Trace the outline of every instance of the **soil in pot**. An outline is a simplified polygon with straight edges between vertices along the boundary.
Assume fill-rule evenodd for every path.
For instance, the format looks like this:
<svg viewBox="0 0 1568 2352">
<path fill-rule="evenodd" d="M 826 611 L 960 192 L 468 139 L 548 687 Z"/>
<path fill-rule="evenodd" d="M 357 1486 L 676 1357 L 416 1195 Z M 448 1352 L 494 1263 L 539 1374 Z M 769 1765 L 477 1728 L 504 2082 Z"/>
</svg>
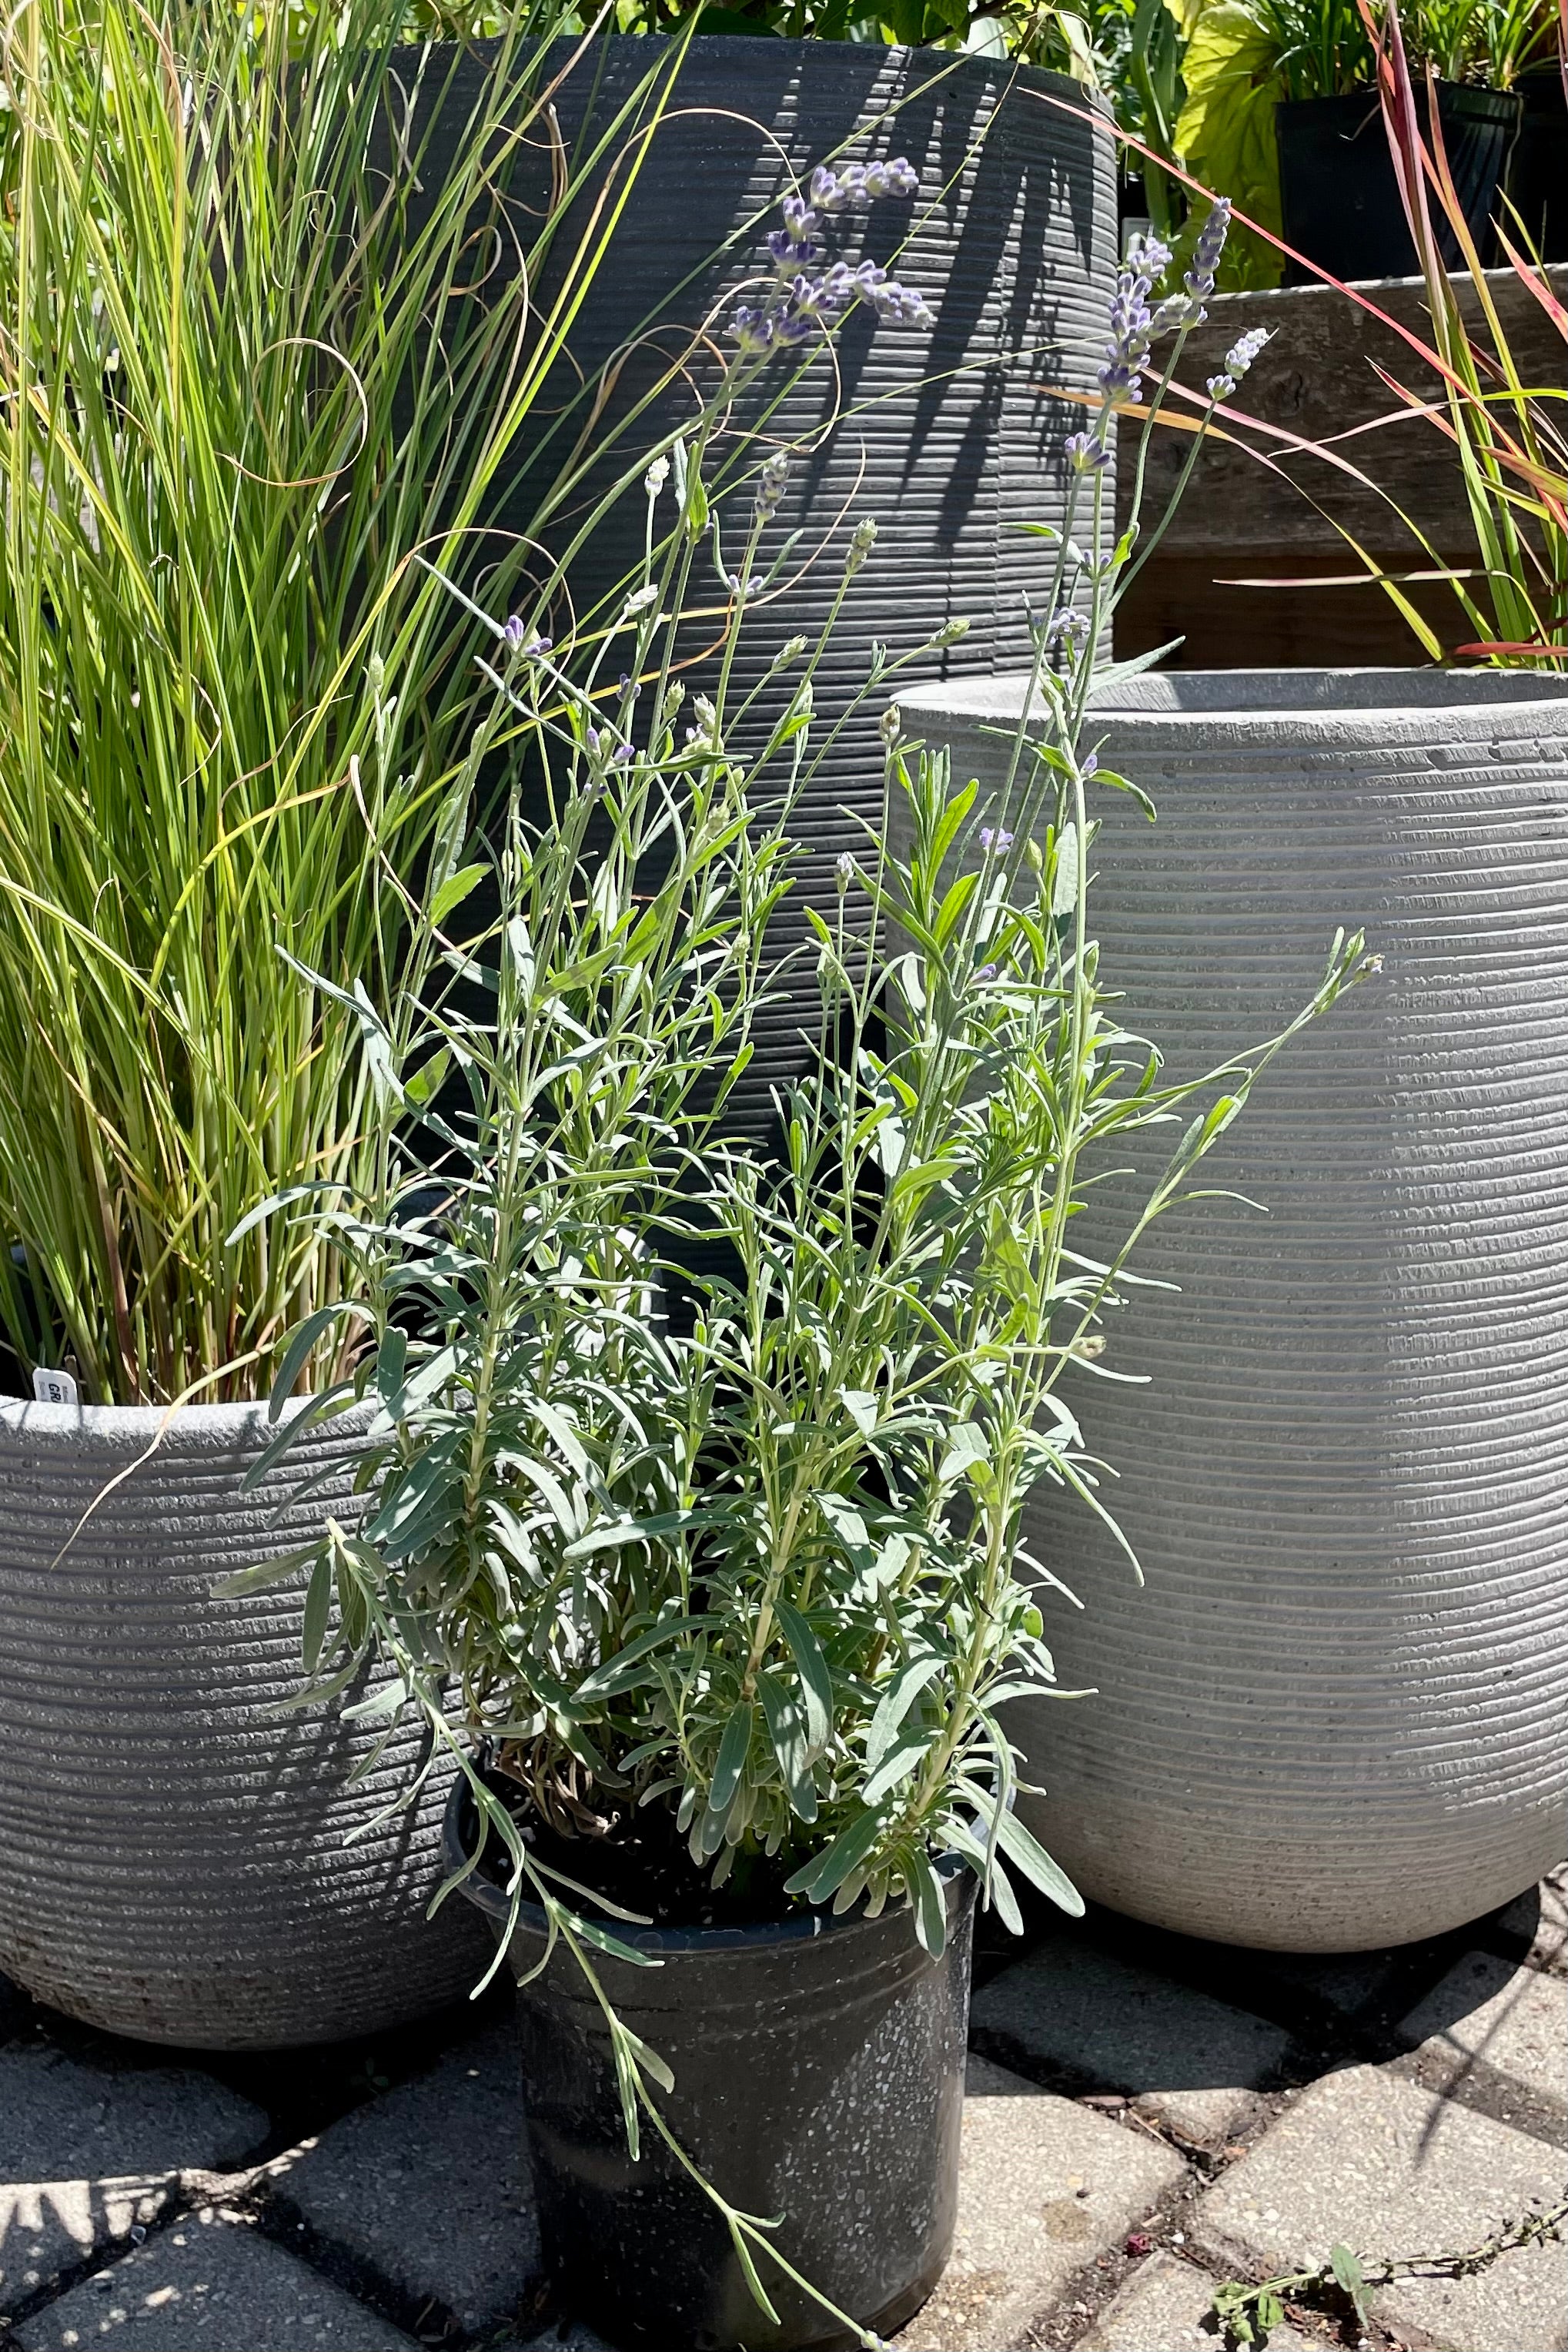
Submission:
<svg viewBox="0 0 1568 2352">
<path fill-rule="evenodd" d="M 659 1924 L 611 1929 L 657 1966 L 593 1958 L 619 2017 L 673 2067 L 676 2085 L 658 2105 L 684 2149 L 734 2205 L 753 2216 L 785 2216 L 776 2239 L 784 2255 L 839 2306 L 883 2335 L 901 2326 L 932 2293 L 950 2252 L 955 2219 L 975 1881 L 967 1872 L 947 1881 L 948 1944 L 937 1961 L 919 1947 L 908 1908 L 838 1918 L 798 1906 L 785 1916 L 777 1864 L 713 1892 L 695 1876 L 666 1814 L 596 1868 L 592 1843 L 528 1825 L 533 1850 L 618 1900 L 639 1895 Z M 630 2161 L 604 2018 L 576 1963 L 560 1948 L 530 1983 L 546 1948 L 543 1914 L 526 1906 L 507 1957 L 518 1983 L 524 2091 L 545 2262 L 562 2302 L 615 2344 L 669 2352 L 719 2352 L 719 2347 L 831 2352 L 855 2340 L 762 2258 L 758 2263 L 783 2325 L 774 2328 L 754 2304 L 721 2214 L 644 2121 L 640 2161 Z M 471 1798 L 455 1790 L 446 1817 L 450 1861 L 472 1851 L 477 1830 Z M 464 1886 L 500 1936 L 508 1905 L 496 1878 L 480 1870 Z"/>
<path fill-rule="evenodd" d="M 1416 275 L 1418 265 L 1400 197 L 1376 90 L 1280 103 L 1276 112 L 1283 240 L 1333 277 L 1348 281 Z M 1486 258 L 1492 240 L 1490 224 L 1500 208 L 1500 186 L 1521 114 L 1518 94 L 1446 83 L 1438 85 L 1438 121 L 1448 163 L 1471 235 Z M 1459 263 L 1458 244 L 1434 203 L 1433 211 L 1439 251 L 1448 268 Z M 1423 139 L 1430 145 L 1428 100 L 1424 88 L 1416 94 Z M 1312 272 L 1293 261 L 1285 269 L 1286 284 L 1312 283 Z"/>
</svg>

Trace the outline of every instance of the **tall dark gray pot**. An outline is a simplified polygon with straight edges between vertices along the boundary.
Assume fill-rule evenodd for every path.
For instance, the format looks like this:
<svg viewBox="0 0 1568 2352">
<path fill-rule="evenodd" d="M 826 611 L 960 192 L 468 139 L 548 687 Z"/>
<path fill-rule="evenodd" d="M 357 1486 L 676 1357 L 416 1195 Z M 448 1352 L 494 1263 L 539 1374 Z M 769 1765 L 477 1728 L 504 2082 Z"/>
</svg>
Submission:
<svg viewBox="0 0 1568 2352">
<path fill-rule="evenodd" d="M 716 37 L 695 39 L 612 243 L 569 338 L 572 364 L 591 383 L 617 351 L 628 354 L 594 436 L 602 445 L 692 328 L 731 310 L 724 290 L 770 267 L 764 245 L 782 196 L 820 161 L 907 156 L 921 174 L 918 196 L 843 216 L 837 248 L 852 263 L 868 254 L 924 295 L 934 318 L 928 329 L 881 323 L 861 308 L 836 340 L 839 375 L 821 360 L 767 425 L 771 441 L 819 445 L 798 463 L 763 550 L 765 563 L 790 531 L 803 532 L 800 551 L 828 541 L 801 581 L 751 620 L 735 671 L 737 698 L 758 682 L 785 638 L 818 630 L 831 601 L 853 520 L 869 515 L 879 527 L 875 552 L 852 583 L 817 683 L 818 740 L 863 682 L 875 642 L 904 654 L 953 616 L 969 619 L 970 633 L 954 651 L 924 658 L 914 676 L 992 670 L 1027 656 L 1024 592 L 1044 596 L 1050 550 L 1017 524 L 1061 520 L 1061 440 L 1083 414 L 1056 392 L 1092 389 L 1117 259 L 1114 142 L 1089 119 L 1092 102 L 1076 83 L 999 60 L 845 43 Z M 807 852 L 801 896 L 831 906 L 836 856 L 865 841 L 853 814 L 880 819 L 883 766 L 873 707 L 847 724 L 807 794 L 797 833 Z M 622 37 L 595 45 L 557 93 L 556 108 L 569 149 L 603 129 L 667 44 Z M 580 614 L 610 591 L 641 558 L 646 513 L 640 486 L 597 530 L 570 576 Z M 662 400 L 594 464 L 586 485 L 542 534 L 557 548 L 626 463 L 694 408 L 690 389 Z M 563 423 L 553 440 L 532 424 L 527 461 L 489 519 L 506 530 L 528 534 L 569 436 Z M 483 45 L 452 73 L 419 169 L 436 186 L 444 124 L 465 119 L 487 65 Z M 772 1079 L 789 1064 L 800 1013 L 785 1003 L 764 1019 L 756 1066 Z M 689 633 L 692 652 L 712 641 L 726 598 L 711 568 L 703 599 L 711 615 Z M 726 557 L 737 555 L 751 498 L 737 492 Z M 542 313 L 552 291 L 548 270 L 535 295 Z M 546 169 L 540 149 L 516 184 Z M 775 362 L 760 392 L 776 394 Z"/>
<path fill-rule="evenodd" d="M 907 1906 L 832 1919 L 815 1913 L 757 1928 L 614 1930 L 660 1966 L 594 1958 L 615 2013 L 673 2067 L 676 2087 L 658 2102 L 675 2136 L 709 2180 L 745 2212 L 783 2219 L 776 2242 L 788 2261 L 861 2324 L 891 2335 L 928 2299 L 949 2257 L 956 2221 L 975 1882 L 967 1870 L 946 1879 L 948 1945 L 938 1961 L 920 1948 Z M 507 1958 L 517 1979 L 528 2137 L 545 2263 L 566 2305 L 618 2346 L 663 2352 L 837 2352 L 857 2341 L 764 2259 L 758 2264 L 782 2323 L 775 2328 L 754 2303 L 718 2210 L 644 2124 L 640 2161 L 629 2158 L 607 2028 L 598 2002 L 576 1964 L 559 1945 L 545 1969 L 545 1915 L 525 1905 Z M 455 1869 L 471 1850 L 477 1824 L 461 1787 L 447 1803 L 447 1864 Z M 507 1932 L 507 1897 L 478 1873 L 462 1885 L 500 1937 Z"/>
</svg>

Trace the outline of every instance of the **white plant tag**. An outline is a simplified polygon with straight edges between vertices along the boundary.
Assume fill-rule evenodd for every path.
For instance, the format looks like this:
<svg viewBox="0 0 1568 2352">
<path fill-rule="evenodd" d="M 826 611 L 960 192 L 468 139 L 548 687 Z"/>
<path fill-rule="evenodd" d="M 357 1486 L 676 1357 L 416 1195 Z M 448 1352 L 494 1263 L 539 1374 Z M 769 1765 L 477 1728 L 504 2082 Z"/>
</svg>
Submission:
<svg viewBox="0 0 1568 2352">
<path fill-rule="evenodd" d="M 53 1370 L 39 1366 L 35 1368 L 33 1378 L 35 1398 L 41 1402 L 57 1405 L 74 1405 L 78 1402 L 77 1382 L 71 1375 L 62 1370 Z"/>
</svg>

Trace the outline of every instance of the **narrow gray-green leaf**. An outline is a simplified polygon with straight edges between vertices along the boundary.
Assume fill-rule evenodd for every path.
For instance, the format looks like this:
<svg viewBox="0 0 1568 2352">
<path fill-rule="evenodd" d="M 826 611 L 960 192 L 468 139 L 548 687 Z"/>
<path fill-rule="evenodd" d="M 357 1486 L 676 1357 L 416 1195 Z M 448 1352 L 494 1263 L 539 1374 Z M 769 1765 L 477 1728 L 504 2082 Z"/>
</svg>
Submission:
<svg viewBox="0 0 1568 2352">
<path fill-rule="evenodd" d="M 806 1708 L 807 1734 L 813 1756 L 825 1748 L 831 1737 L 833 1707 L 831 1683 L 827 1663 L 817 1638 L 804 1617 L 789 1604 L 779 1601 L 775 1612 L 799 1673 Z"/>
<path fill-rule="evenodd" d="M 751 1704 L 742 1701 L 732 1710 L 722 1737 L 708 1798 L 709 1810 L 717 1816 L 727 1813 L 739 1786 L 749 1750 L 755 1725 L 755 1709 Z"/>
<path fill-rule="evenodd" d="M 759 1678 L 758 1689 L 769 1736 L 794 1814 L 808 1824 L 817 1820 L 818 1796 L 810 1765 L 810 1753 L 804 1705 L 800 1696 L 769 1673 Z"/>
<path fill-rule="evenodd" d="M 933 1958 L 940 1958 L 946 1943 L 946 1911 L 943 1890 L 925 1850 L 914 1847 L 904 1856 L 904 1865 L 915 1911 L 916 1932 L 919 1942 Z"/>
<path fill-rule="evenodd" d="M 873 1771 L 894 1745 L 900 1727 L 917 1696 L 944 1667 L 946 1661 L 938 1654 L 929 1654 L 902 1665 L 886 1688 L 873 1715 L 867 1738 L 866 1762 Z"/>
</svg>

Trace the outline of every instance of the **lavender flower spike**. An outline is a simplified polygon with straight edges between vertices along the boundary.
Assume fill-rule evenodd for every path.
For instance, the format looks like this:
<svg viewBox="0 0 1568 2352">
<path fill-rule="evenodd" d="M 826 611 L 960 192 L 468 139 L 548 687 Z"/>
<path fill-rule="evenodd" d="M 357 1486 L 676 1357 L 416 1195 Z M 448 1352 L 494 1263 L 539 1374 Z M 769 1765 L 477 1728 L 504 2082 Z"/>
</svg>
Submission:
<svg viewBox="0 0 1568 2352">
<path fill-rule="evenodd" d="M 1183 282 L 1187 293 L 1199 303 L 1214 294 L 1218 268 L 1227 242 L 1231 215 L 1231 201 L 1227 195 L 1216 198 L 1196 244 Z"/>
<path fill-rule="evenodd" d="M 1206 388 L 1213 401 L 1228 399 L 1271 338 L 1272 330 L 1255 328 L 1243 334 L 1227 353 L 1223 373 L 1207 380 Z"/>
<path fill-rule="evenodd" d="M 552 640 L 529 628 L 520 616 L 514 614 L 504 625 L 502 634 L 508 650 L 525 661 L 544 659 L 552 651 Z"/>
<path fill-rule="evenodd" d="M 745 352 L 760 353 L 768 352 L 775 343 L 778 320 L 774 313 L 756 307 L 743 305 L 737 310 L 730 321 L 728 331 Z"/>
<path fill-rule="evenodd" d="M 869 165 L 853 163 L 836 169 L 820 165 L 813 171 L 810 184 L 810 203 L 822 213 L 834 214 L 882 196 L 911 196 L 918 188 L 918 175 L 905 157 Z"/>
<path fill-rule="evenodd" d="M 1141 372 L 1156 326 L 1147 300 L 1153 286 L 1170 261 L 1169 249 L 1154 237 L 1138 237 L 1129 247 L 1127 261 L 1120 272 L 1110 311 L 1112 340 L 1105 347 L 1104 361 L 1097 374 L 1100 385 L 1113 404 L 1137 400 L 1142 389 Z"/>
<path fill-rule="evenodd" d="M 776 452 L 766 460 L 759 472 L 755 496 L 754 508 L 757 520 L 764 523 L 772 519 L 780 503 L 789 470 L 789 459 L 784 452 Z"/>
<path fill-rule="evenodd" d="M 1063 445 L 1064 454 L 1072 471 L 1080 474 L 1106 468 L 1111 461 L 1111 453 L 1108 447 L 1092 434 L 1085 431 L 1068 436 Z"/>
<path fill-rule="evenodd" d="M 1272 336 L 1273 331 L 1260 326 L 1249 331 L 1241 336 L 1228 353 L 1225 363 L 1227 372 L 1239 381 L 1248 372 Z"/>
<path fill-rule="evenodd" d="M 979 838 L 982 846 L 988 853 L 993 850 L 1002 855 L 1013 846 L 1015 835 L 1004 828 L 981 827 Z"/>
</svg>

